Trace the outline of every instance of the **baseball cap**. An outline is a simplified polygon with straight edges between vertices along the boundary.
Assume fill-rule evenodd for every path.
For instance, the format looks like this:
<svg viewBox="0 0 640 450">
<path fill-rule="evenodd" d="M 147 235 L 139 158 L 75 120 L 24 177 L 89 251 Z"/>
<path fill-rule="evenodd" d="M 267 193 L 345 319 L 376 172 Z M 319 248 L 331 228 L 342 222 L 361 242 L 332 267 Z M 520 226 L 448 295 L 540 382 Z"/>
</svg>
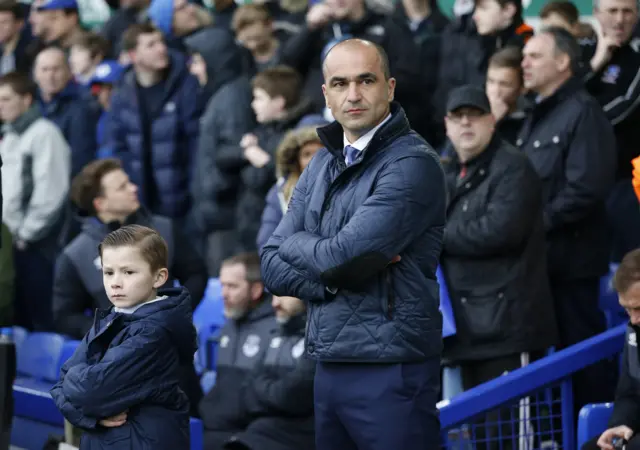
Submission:
<svg viewBox="0 0 640 450">
<path fill-rule="evenodd" d="M 36 8 L 40 11 L 47 10 L 73 9 L 78 9 L 78 5 L 76 0 L 47 0 L 41 5 Z"/>
<path fill-rule="evenodd" d="M 94 74 L 89 83 L 90 84 L 95 84 L 99 83 L 106 84 L 113 84 L 119 81 L 121 76 L 124 71 L 124 67 L 120 65 L 117 61 L 113 60 L 104 61 L 96 67 Z"/>
<path fill-rule="evenodd" d="M 448 113 L 463 107 L 469 107 L 477 109 L 486 113 L 490 113 L 491 111 L 490 103 L 484 90 L 476 86 L 466 85 L 453 89 L 449 95 L 446 108 Z"/>
</svg>

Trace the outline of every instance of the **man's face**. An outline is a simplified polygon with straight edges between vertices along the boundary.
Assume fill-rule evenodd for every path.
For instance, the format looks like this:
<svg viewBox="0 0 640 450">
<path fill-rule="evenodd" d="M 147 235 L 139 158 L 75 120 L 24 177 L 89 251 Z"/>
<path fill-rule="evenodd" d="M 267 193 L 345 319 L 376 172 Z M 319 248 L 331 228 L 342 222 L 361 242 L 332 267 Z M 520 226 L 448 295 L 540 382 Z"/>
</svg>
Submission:
<svg viewBox="0 0 640 450">
<path fill-rule="evenodd" d="M 445 123 L 447 135 L 451 141 L 456 152 L 464 155 L 475 154 L 484 149 L 490 143 L 495 127 L 495 121 L 492 115 L 476 108 L 468 107 L 463 107 L 448 113 L 445 119 Z"/>
<path fill-rule="evenodd" d="M 555 44 L 552 37 L 547 34 L 543 33 L 535 35 L 529 39 L 523 50 L 523 59 L 522 63 L 524 83 L 525 88 L 537 93 L 544 92 L 546 87 L 555 82 L 561 74 L 562 71 L 566 69 L 566 61 L 563 64 L 562 57 L 567 55 L 555 55 Z"/>
<path fill-rule="evenodd" d="M 222 293 L 224 304 L 224 314 L 227 319 L 235 320 L 244 316 L 250 309 L 253 303 L 259 299 L 263 289 L 256 287 L 261 283 L 250 283 L 246 278 L 246 269 L 243 264 L 224 264 L 220 270 L 220 281 L 222 288 Z"/>
<path fill-rule="evenodd" d="M 168 51 L 161 32 L 155 32 L 139 35 L 135 50 L 130 54 L 132 61 L 136 66 L 144 70 L 153 71 L 160 71 L 166 69 L 169 63 Z"/>
<path fill-rule="evenodd" d="M 619 302 L 621 306 L 625 309 L 629 316 L 632 324 L 637 326 L 640 325 L 640 282 L 636 282 L 625 292 L 619 294 Z"/>
<path fill-rule="evenodd" d="M 285 323 L 295 316 L 303 312 L 305 308 L 303 303 L 300 299 L 293 297 L 283 297 L 273 296 L 272 301 L 272 306 L 275 312 L 276 318 L 279 323 Z"/>
<path fill-rule="evenodd" d="M 614 38 L 618 44 L 622 44 L 628 41 L 631 37 L 638 20 L 638 8 L 636 0 L 600 0 L 598 7 L 594 10 L 594 14 L 600 25 L 604 36 Z"/>
<path fill-rule="evenodd" d="M 185 36 L 206 25 L 208 25 L 201 20 L 202 15 L 200 14 L 201 10 L 197 5 L 191 3 L 187 0 L 174 0 L 174 12 L 172 26 L 174 34 L 179 37 L 181 36 Z"/>
<path fill-rule="evenodd" d="M 284 111 L 285 103 L 284 98 L 280 96 L 272 98 L 264 89 L 256 88 L 253 91 L 253 99 L 251 105 L 256 117 L 257 123 L 265 123 L 273 121 L 280 117 Z"/>
<path fill-rule="evenodd" d="M 374 47 L 357 42 L 348 42 L 344 44 L 339 44 L 330 51 L 325 60 L 324 67 L 324 76 L 325 82 L 322 87 L 326 103 L 334 117 L 342 126 L 350 141 L 365 134 L 383 120 L 389 114 L 390 102 L 394 99 L 395 79 L 386 80 L 381 65 L 380 57 Z"/>
<path fill-rule="evenodd" d="M 34 37 L 43 37 L 46 32 L 46 25 L 44 21 L 44 13 L 37 9 L 44 3 L 44 0 L 35 0 L 31 5 L 29 16 L 28 20 L 31 27 L 31 31 Z"/>
<path fill-rule="evenodd" d="M 45 27 L 44 34 L 44 38 L 46 42 L 52 42 L 63 38 L 78 28 L 78 15 L 72 13 L 68 14 L 63 10 L 47 10 L 40 12 Z"/>
<path fill-rule="evenodd" d="M 512 107 L 517 101 L 522 89 L 522 84 L 519 70 L 506 67 L 496 67 L 490 66 L 487 72 L 486 91 L 488 98 L 501 98 L 508 106 Z"/>
<path fill-rule="evenodd" d="M 95 201 L 95 206 L 97 211 L 102 214 L 119 217 L 125 217 L 131 215 L 139 209 L 140 205 L 138 197 L 138 189 L 136 185 L 131 182 L 127 174 L 121 168 L 110 172 L 103 176 L 101 181 L 102 193 Z"/>
<path fill-rule="evenodd" d="M 243 28 L 238 32 L 236 37 L 242 46 L 248 49 L 251 53 L 258 54 L 265 52 L 270 48 L 270 44 L 273 37 L 273 30 L 270 22 L 257 22 Z"/>
<path fill-rule="evenodd" d="M 43 51 L 37 56 L 34 71 L 34 76 L 40 90 L 46 95 L 52 96 L 62 91 L 69 82 L 71 78 L 71 73 L 66 61 L 64 53 L 60 50 L 51 48 Z"/>
<path fill-rule="evenodd" d="M 12 13 L 8 12 L 0 12 L 0 44 L 4 44 L 8 42 L 16 36 L 21 30 L 24 24 L 23 20 L 17 20 Z"/>
<path fill-rule="evenodd" d="M 541 19 L 541 26 L 545 28 L 556 27 L 562 28 L 574 35 L 576 31 L 574 26 L 567 21 L 564 17 L 559 14 L 555 13 L 550 13 L 545 17 Z"/>
<path fill-rule="evenodd" d="M 31 96 L 21 96 L 16 93 L 10 85 L 6 84 L 1 86 L 0 87 L 0 118 L 3 122 L 12 123 L 22 115 L 29 108 L 31 101 Z"/>
<path fill-rule="evenodd" d="M 515 10 L 513 5 L 509 4 L 503 7 L 495 0 L 478 0 L 475 6 L 475 10 L 472 17 L 476 25 L 477 31 L 480 35 L 492 35 L 506 28 L 511 24 Z"/>
<path fill-rule="evenodd" d="M 154 289 L 161 287 L 166 280 L 166 268 L 153 272 L 149 264 L 143 257 L 139 248 L 131 246 L 124 246 L 120 247 L 105 247 L 102 252 L 102 260 L 103 284 L 110 301 L 114 306 L 122 308 L 129 308 L 154 299 L 155 295 Z"/>
</svg>

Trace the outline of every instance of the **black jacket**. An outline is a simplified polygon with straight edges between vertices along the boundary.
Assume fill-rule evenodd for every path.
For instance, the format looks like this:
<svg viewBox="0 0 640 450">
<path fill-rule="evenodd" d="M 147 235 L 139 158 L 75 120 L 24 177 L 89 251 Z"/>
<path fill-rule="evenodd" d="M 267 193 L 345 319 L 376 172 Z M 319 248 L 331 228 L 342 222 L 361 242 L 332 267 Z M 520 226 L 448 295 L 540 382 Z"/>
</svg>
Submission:
<svg viewBox="0 0 640 450">
<path fill-rule="evenodd" d="M 253 372 L 243 387 L 241 401 L 244 409 L 253 419 L 247 428 L 233 437 L 232 441 L 240 442 L 252 450 L 314 450 L 313 390 L 315 362 L 305 357 L 304 335 L 305 319 L 304 313 L 282 325 L 272 336 L 262 362 Z"/>
<path fill-rule="evenodd" d="M 571 78 L 551 96 L 536 104 L 523 126 L 517 144 L 529 157 L 542 181 L 543 215 L 548 247 L 548 269 L 553 278 L 580 278 L 601 276 L 608 272 L 610 247 L 604 203 L 610 191 L 615 175 L 616 143 L 612 127 L 597 101 L 586 92 L 580 79 Z"/>
<path fill-rule="evenodd" d="M 92 312 L 99 308 L 107 308 L 111 305 L 103 287 L 98 254 L 98 245 L 108 233 L 120 227 L 119 223 L 104 224 L 96 218 L 88 218 L 84 220 L 82 233 L 71 242 L 57 258 L 53 290 L 53 312 L 57 331 L 80 340 L 91 327 L 93 320 L 92 315 L 87 315 L 87 311 Z M 128 218 L 125 224 L 137 224 L 151 227 L 160 232 L 168 243 L 170 250 L 170 278 L 166 287 L 172 286 L 173 280 L 177 279 L 189 290 L 194 310 L 203 297 L 207 282 L 206 267 L 179 228 L 173 225 L 170 219 L 151 215 L 141 209 Z"/>
<path fill-rule="evenodd" d="M 640 95 L 640 38 L 632 38 L 630 42 L 615 50 L 610 60 L 597 72 L 588 71 L 585 78 L 587 91 L 597 99 L 614 128 L 618 146 L 617 171 L 617 179 L 630 179 L 632 175 L 632 167 L 631 160 L 640 155 L 640 111 L 638 99 Z M 588 41 L 582 46 L 586 59 L 584 64 L 588 64 L 595 51 L 597 41 Z"/>
<path fill-rule="evenodd" d="M 460 165 L 456 157 L 445 163 L 449 198 L 441 264 L 448 286 L 457 328 L 457 334 L 445 340 L 445 359 L 453 361 L 494 358 L 527 351 L 542 350 L 554 345 L 556 336 L 554 311 L 547 276 L 542 217 L 541 184 L 527 157 L 495 135 L 488 148 L 474 159 L 466 164 L 467 172 L 463 179 L 459 179 Z"/>
<path fill-rule="evenodd" d="M 633 430 L 637 433 L 640 428 L 640 355 L 638 347 L 637 338 L 640 328 L 629 324 L 626 333 L 623 354 L 622 368 L 617 387 L 613 412 L 609 422 L 609 427 L 613 427 L 625 425 Z"/>
</svg>

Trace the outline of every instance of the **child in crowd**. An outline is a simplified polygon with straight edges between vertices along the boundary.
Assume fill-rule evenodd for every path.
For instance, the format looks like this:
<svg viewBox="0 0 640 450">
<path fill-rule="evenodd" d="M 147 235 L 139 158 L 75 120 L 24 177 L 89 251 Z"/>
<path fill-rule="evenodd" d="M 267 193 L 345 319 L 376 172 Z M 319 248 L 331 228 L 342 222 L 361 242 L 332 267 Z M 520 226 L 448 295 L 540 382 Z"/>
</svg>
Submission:
<svg viewBox="0 0 640 450">
<path fill-rule="evenodd" d="M 89 83 L 92 93 L 97 100 L 101 107 L 102 113 L 97 125 L 96 136 L 96 140 L 98 147 L 96 158 L 99 159 L 109 158 L 113 156 L 113 146 L 108 142 L 106 129 L 109 118 L 112 92 L 114 87 L 120 80 L 124 72 L 125 68 L 116 61 L 112 60 L 105 60 L 95 69 L 94 74 Z"/>
<path fill-rule="evenodd" d="M 83 32 L 75 36 L 70 49 L 69 62 L 75 81 L 79 84 L 84 86 L 89 84 L 97 68 L 109 52 L 109 43 L 105 38 L 95 33 L 89 32 Z"/>
<path fill-rule="evenodd" d="M 62 367 L 60 380 L 51 390 L 52 397 L 66 419 L 73 425 L 84 430 L 80 446 L 81 450 L 104 448 L 148 450 L 172 450 L 189 448 L 188 398 L 178 387 L 180 365 L 192 360 L 197 347 L 189 293 L 185 288 L 158 291 L 168 278 L 168 250 L 166 242 L 155 230 L 137 225 L 128 225 L 108 234 L 99 246 L 104 287 L 113 307 L 97 312 L 94 325 L 71 358 Z"/>
</svg>

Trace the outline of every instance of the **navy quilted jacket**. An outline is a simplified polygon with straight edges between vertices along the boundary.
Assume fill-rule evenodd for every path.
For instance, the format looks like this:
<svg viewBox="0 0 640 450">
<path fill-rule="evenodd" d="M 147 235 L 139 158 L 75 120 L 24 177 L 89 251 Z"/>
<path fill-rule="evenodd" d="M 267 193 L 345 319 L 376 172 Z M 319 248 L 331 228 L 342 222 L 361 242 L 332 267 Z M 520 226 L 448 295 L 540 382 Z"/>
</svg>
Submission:
<svg viewBox="0 0 640 450">
<path fill-rule="evenodd" d="M 132 314 L 115 313 L 112 309 L 98 311 L 93 328 L 89 331 L 74 354 L 62 367 L 60 381 L 50 390 L 57 407 L 70 423 L 84 430 L 80 450 L 173 450 L 189 448 L 189 410 L 187 397 L 179 387 L 180 367 L 191 363 L 197 347 L 195 330 L 192 323 L 192 310 L 189 292 L 185 288 L 161 290 L 159 295 L 168 295 L 166 299 L 142 306 Z M 127 410 L 127 422 L 120 427 L 106 428 L 98 424 L 99 420 L 119 414 Z"/>
<path fill-rule="evenodd" d="M 130 178 L 138 187 L 141 200 L 155 214 L 176 218 L 184 217 L 189 211 L 191 201 L 189 192 L 191 173 L 197 145 L 201 104 L 198 99 L 199 87 L 197 80 L 189 74 L 185 57 L 176 53 L 170 53 L 171 58 L 170 67 L 166 82 L 162 110 L 154 113 L 150 142 L 145 142 L 141 119 L 141 114 L 134 73 L 132 69 L 126 72 L 122 83 L 115 92 L 112 98 L 109 130 L 109 140 L 113 145 L 114 157 L 121 159 Z M 152 200 L 146 189 L 149 184 L 150 177 L 154 177 L 157 192 Z"/>
<path fill-rule="evenodd" d="M 261 252 L 263 276 L 268 289 L 276 295 L 296 296 L 308 302 L 307 353 L 320 361 L 365 362 L 401 362 L 418 361 L 439 355 L 442 348 L 441 330 L 442 324 L 435 273 L 442 244 L 446 200 L 444 176 L 436 154 L 424 140 L 411 130 L 403 110 L 396 104 L 392 104 L 392 118 L 377 131 L 370 143 L 353 165 L 346 167 L 343 155 L 343 130 L 337 122 L 317 130 L 326 148 L 317 153 L 297 184 L 287 213 Z M 402 261 L 392 265 L 387 264 L 398 254 Z"/>
</svg>

